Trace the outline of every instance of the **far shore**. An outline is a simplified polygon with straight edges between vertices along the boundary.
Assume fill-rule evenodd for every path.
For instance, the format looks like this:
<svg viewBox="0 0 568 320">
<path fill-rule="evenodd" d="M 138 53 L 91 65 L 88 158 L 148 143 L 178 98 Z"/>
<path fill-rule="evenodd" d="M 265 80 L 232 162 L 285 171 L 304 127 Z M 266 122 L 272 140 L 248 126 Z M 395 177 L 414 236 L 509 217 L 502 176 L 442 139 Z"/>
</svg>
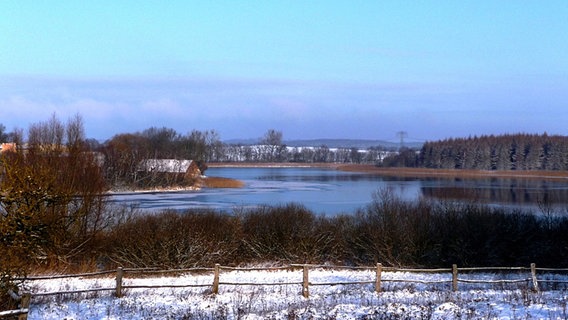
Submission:
<svg viewBox="0 0 568 320">
<path fill-rule="evenodd" d="M 241 188 L 244 186 L 244 182 L 234 179 L 222 177 L 218 177 L 202 176 L 197 184 L 190 186 L 177 186 L 154 188 L 141 189 L 127 190 L 129 189 L 121 190 L 110 190 L 106 193 L 109 195 L 133 194 L 158 193 L 186 192 L 189 191 L 199 191 L 203 188 Z"/>
<path fill-rule="evenodd" d="M 250 168 L 276 168 L 280 167 L 315 168 L 320 168 L 337 170 L 349 172 L 355 172 L 378 175 L 404 177 L 413 177 L 417 178 L 422 177 L 469 178 L 506 178 L 529 179 L 556 180 L 568 180 L 568 171 L 543 171 L 535 170 L 531 171 L 521 170 L 492 170 L 440 169 L 418 168 L 386 168 L 380 167 L 370 164 L 354 164 L 332 163 L 255 163 L 232 162 L 228 163 L 206 163 L 209 168 L 233 167 Z"/>
<path fill-rule="evenodd" d="M 378 167 L 371 164 L 316 163 L 256 163 L 234 162 L 229 162 L 225 163 L 207 163 L 208 168 L 318 168 L 393 177 L 421 178 L 425 177 L 438 178 L 460 178 L 477 179 L 498 178 L 521 179 L 536 179 L 545 180 L 568 181 L 568 171 L 540 171 L 536 170 L 532 171 L 500 170 L 491 171 L 487 170 L 476 170 L 413 168 L 388 168 Z M 109 194 L 144 193 L 151 193 L 185 191 L 198 191 L 204 188 L 240 188 L 244 186 L 243 182 L 238 180 L 222 177 L 214 177 L 204 176 L 199 184 L 194 186 L 163 188 L 154 188 L 134 190 L 118 190 L 110 191 Z"/>
</svg>

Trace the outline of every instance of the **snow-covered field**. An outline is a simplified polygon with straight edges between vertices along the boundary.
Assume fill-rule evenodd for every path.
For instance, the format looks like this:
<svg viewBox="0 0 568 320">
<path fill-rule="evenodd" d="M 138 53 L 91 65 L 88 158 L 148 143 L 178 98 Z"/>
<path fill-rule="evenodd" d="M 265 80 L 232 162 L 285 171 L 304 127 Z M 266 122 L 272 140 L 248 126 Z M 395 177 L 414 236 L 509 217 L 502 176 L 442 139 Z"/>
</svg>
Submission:
<svg viewBox="0 0 568 320">
<path fill-rule="evenodd" d="M 144 285 L 191 284 L 204 286 L 188 288 L 126 289 L 122 298 L 116 298 L 113 291 L 43 296 L 34 296 L 30 308 L 29 319 L 274 319 L 488 319 L 568 319 L 568 293 L 564 284 L 558 285 L 551 284 L 544 290 L 533 293 L 531 281 L 512 284 L 478 284 L 460 283 L 458 292 L 451 291 L 451 274 L 382 272 L 382 293 L 374 292 L 375 273 L 371 270 L 346 270 L 314 269 L 309 272 L 309 298 L 304 298 L 301 293 L 302 271 L 222 271 L 220 278 L 221 284 L 217 295 L 211 294 L 212 273 L 179 275 L 175 276 L 124 278 L 124 286 Z M 79 290 L 91 288 L 115 288 L 116 280 L 110 276 L 105 278 L 74 278 L 32 281 L 26 284 L 28 290 L 34 293 Z M 527 274 L 509 273 L 483 273 L 479 274 L 460 274 L 460 279 L 513 279 L 526 278 Z M 226 283 L 290 283 L 294 284 L 252 286 L 226 284 Z M 441 282 L 432 284 L 395 282 L 389 281 L 394 279 L 417 280 L 425 282 Z M 568 280 L 566 275 L 538 275 L 546 279 Z M 368 284 L 318 285 L 327 283 L 368 282 Z"/>
</svg>

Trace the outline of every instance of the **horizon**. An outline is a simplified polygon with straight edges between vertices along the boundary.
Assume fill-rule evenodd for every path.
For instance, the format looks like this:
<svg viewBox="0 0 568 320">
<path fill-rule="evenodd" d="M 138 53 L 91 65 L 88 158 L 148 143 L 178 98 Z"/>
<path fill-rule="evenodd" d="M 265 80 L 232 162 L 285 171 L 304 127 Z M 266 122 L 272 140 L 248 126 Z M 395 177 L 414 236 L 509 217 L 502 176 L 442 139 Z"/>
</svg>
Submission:
<svg viewBox="0 0 568 320">
<path fill-rule="evenodd" d="M 408 141 L 433 141 L 456 137 L 526 133 L 533 134 L 567 135 L 568 67 L 568 45 L 564 34 L 568 27 L 568 2 L 556 0 L 539 3 L 513 1 L 464 3 L 445 1 L 426 1 L 419 3 L 318 1 L 306 3 L 290 3 L 282 1 L 236 3 L 228 1 L 205 3 L 181 1 L 139 3 L 134 1 L 83 3 L 65 0 L 38 2 L 25 0 L 1 2 L 0 7 L 0 45 L 4 48 L 0 62 L 0 122 L 8 131 L 46 120 L 53 114 L 64 121 L 78 113 L 83 117 L 87 137 L 105 141 L 120 133 L 135 133 L 151 127 L 168 127 L 184 135 L 192 130 L 216 130 L 223 140 L 261 138 L 268 129 L 282 131 L 284 140 L 313 139 L 354 139 L 398 141 L 397 132 L 406 131 Z"/>
</svg>

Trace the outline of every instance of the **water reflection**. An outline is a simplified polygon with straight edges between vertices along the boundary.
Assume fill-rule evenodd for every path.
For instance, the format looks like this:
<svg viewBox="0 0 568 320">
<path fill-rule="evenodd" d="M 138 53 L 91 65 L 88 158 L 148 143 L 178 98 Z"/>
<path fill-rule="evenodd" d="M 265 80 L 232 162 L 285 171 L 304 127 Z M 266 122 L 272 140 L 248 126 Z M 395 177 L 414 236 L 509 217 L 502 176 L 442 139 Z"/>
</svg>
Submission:
<svg viewBox="0 0 568 320">
<path fill-rule="evenodd" d="M 263 181 L 291 181 L 314 182 L 340 182 L 375 181 L 381 181 L 385 180 L 383 177 L 371 176 L 359 173 L 345 173 L 341 172 L 337 174 L 321 174 L 301 175 L 301 173 L 298 175 L 274 174 L 270 175 L 260 176 L 256 179 Z"/>
<path fill-rule="evenodd" d="M 533 205 L 543 204 L 558 205 L 566 205 L 568 198 L 568 185 L 562 182 L 531 179 L 492 178 L 490 179 L 446 179 L 442 180 L 426 179 L 422 182 L 421 192 L 424 196 L 439 199 L 451 199 L 481 201 L 485 203 L 498 204 Z"/>
</svg>

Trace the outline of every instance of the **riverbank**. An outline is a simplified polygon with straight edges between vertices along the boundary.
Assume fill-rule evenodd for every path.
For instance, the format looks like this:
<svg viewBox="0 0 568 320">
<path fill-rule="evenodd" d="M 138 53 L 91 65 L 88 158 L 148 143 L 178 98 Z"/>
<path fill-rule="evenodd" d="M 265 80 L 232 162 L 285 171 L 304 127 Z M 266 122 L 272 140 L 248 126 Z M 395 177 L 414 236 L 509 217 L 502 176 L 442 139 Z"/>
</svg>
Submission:
<svg viewBox="0 0 568 320">
<path fill-rule="evenodd" d="M 234 179 L 222 177 L 201 176 L 194 185 L 184 186 L 155 187 L 151 188 L 141 189 L 119 189 L 109 190 L 107 193 L 110 195 L 129 194 L 136 193 L 140 194 L 151 193 L 170 192 L 185 191 L 199 191 L 203 188 L 241 188 L 244 186 L 244 182 Z"/>
<path fill-rule="evenodd" d="M 303 167 L 310 168 L 321 168 L 337 170 L 349 172 L 357 172 L 377 175 L 403 177 L 425 177 L 468 178 L 473 179 L 478 178 L 506 178 L 529 179 L 556 180 L 568 180 L 568 171 L 537 171 L 497 170 L 493 171 L 483 170 L 463 170 L 457 169 L 453 170 L 443 169 L 415 168 L 389 168 L 379 167 L 369 164 L 351 164 L 329 163 L 247 163 L 235 162 L 233 163 L 208 163 L 208 167 L 212 168 L 219 167 L 234 167 L 251 168 L 258 167 L 267 168 L 294 167 L 299 168 Z"/>
</svg>

